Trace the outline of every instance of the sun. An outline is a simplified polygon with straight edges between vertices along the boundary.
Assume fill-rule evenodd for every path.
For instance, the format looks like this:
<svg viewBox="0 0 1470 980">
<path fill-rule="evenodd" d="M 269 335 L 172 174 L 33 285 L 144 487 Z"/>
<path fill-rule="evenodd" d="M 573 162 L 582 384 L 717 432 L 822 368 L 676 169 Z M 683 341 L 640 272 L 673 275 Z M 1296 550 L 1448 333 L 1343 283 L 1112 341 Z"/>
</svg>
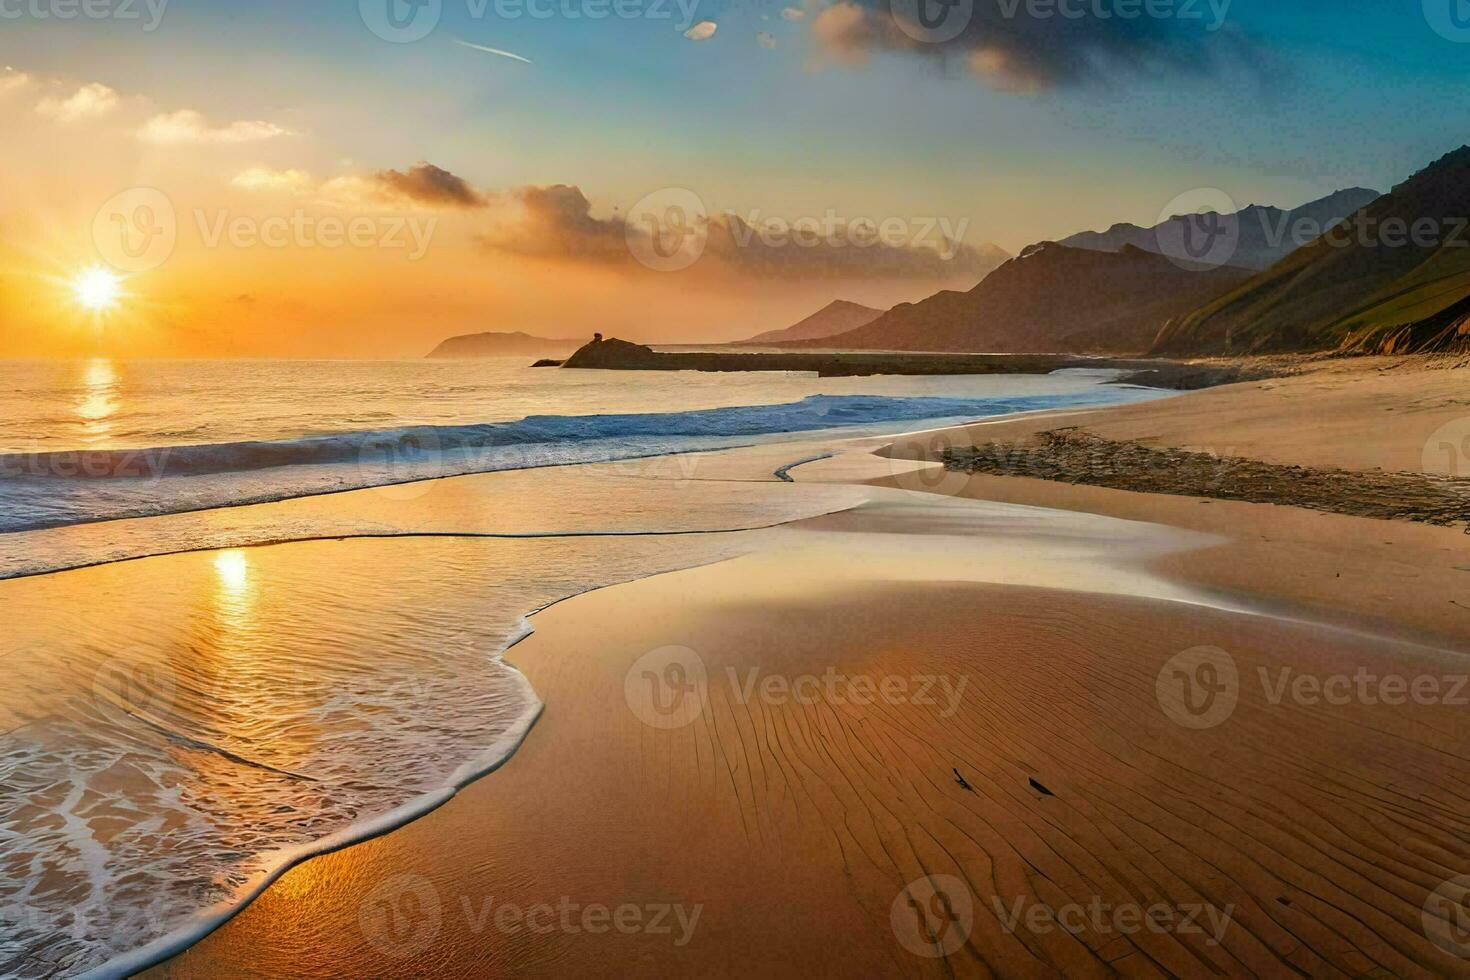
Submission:
<svg viewBox="0 0 1470 980">
<path fill-rule="evenodd" d="M 79 272 L 73 279 L 71 284 L 75 300 L 82 306 L 94 312 L 105 312 L 116 307 L 122 292 L 122 281 L 116 274 L 98 266 L 93 266 Z"/>
</svg>

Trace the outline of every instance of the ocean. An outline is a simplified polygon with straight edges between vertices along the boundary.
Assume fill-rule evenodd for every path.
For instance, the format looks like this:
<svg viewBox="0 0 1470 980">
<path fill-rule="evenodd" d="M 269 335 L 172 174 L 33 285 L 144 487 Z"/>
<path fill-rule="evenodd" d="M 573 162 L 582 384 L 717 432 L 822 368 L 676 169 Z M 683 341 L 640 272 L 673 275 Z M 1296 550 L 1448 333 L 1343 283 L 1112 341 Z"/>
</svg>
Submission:
<svg viewBox="0 0 1470 980">
<path fill-rule="evenodd" d="M 543 706 L 503 653 L 528 633 L 530 613 L 581 591 L 744 554 L 780 525 L 861 505 L 873 495 L 866 487 L 804 484 L 772 475 L 850 439 L 1020 412 L 1093 406 L 1161 397 L 1164 392 L 1107 384 L 1108 371 L 1073 371 L 1041 376 L 822 379 L 794 374 L 723 375 L 532 370 L 522 362 L 0 362 L 0 648 L 10 677 L 0 701 L 0 975 L 119 974 L 201 934 L 301 856 L 366 836 L 431 809 L 511 754 Z"/>
</svg>

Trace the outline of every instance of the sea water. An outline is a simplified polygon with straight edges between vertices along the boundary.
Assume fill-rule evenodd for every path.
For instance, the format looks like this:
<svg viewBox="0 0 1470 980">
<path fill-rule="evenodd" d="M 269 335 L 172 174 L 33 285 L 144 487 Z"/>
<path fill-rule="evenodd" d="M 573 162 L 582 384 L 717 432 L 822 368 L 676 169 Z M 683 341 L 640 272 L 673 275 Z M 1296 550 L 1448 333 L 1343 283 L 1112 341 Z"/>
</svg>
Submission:
<svg viewBox="0 0 1470 980">
<path fill-rule="evenodd" d="M 121 972 L 202 933 L 301 856 L 362 837 L 428 810 L 514 752 L 542 705 L 502 653 L 527 633 L 529 613 L 580 591 L 734 556 L 758 546 L 765 528 L 850 507 L 865 499 L 860 488 L 782 483 L 768 472 L 660 464 L 657 457 L 787 440 L 909 430 L 940 422 L 1157 397 L 1160 393 L 1107 384 L 1104 371 L 1029 377 L 820 379 L 798 375 L 690 375 L 531 370 L 516 362 L 5 363 L 0 401 L 0 648 L 9 682 L 0 689 L 0 974 L 26 976 Z M 134 474 L 120 465 L 130 452 L 156 466 Z"/>
</svg>

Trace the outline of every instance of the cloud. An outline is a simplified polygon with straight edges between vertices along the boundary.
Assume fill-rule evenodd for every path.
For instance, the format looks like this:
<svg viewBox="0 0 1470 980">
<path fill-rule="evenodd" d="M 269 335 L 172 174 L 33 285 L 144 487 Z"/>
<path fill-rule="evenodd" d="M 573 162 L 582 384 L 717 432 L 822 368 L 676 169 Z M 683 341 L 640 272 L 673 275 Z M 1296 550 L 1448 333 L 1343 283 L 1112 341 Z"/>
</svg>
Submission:
<svg viewBox="0 0 1470 980">
<path fill-rule="evenodd" d="M 485 207 L 489 199 L 460 177 L 440 167 L 422 161 L 405 171 L 388 169 L 369 174 L 349 174 L 327 180 L 319 189 L 323 202 L 333 206 L 348 208 L 381 207 L 439 210 L 468 210 Z"/>
<path fill-rule="evenodd" d="M 717 22 L 704 20 L 695 24 L 684 32 L 684 37 L 695 41 L 703 41 L 713 37 L 718 28 Z"/>
<path fill-rule="evenodd" d="M 484 196 L 455 174 L 429 163 L 421 161 L 405 172 L 390 169 L 377 172 L 374 178 L 390 192 L 431 207 L 464 208 L 478 208 L 486 203 Z"/>
<path fill-rule="evenodd" d="M 791 220 L 751 216 L 751 221 L 728 211 L 709 219 L 704 253 L 728 269 L 750 278 L 807 280 L 817 278 L 861 279 L 978 280 L 1010 256 L 993 246 L 976 247 L 958 240 L 967 228 L 967 220 L 953 223 L 936 219 L 844 220 L 811 216 Z"/>
<path fill-rule="evenodd" d="M 35 109 L 39 114 L 63 123 L 68 123 L 107 114 L 117 106 L 119 99 L 117 92 L 101 83 L 90 83 L 82 86 L 73 94 L 64 98 L 50 97 L 42 99 Z"/>
<path fill-rule="evenodd" d="M 455 39 L 455 43 L 468 48 L 528 64 L 534 63 L 529 59 L 506 50 L 476 44 L 459 39 Z"/>
<path fill-rule="evenodd" d="M 27 73 L 7 67 L 0 75 L 0 97 L 28 88 L 32 84 L 33 78 Z"/>
<path fill-rule="evenodd" d="M 703 238 L 701 265 L 712 272 L 753 279 L 876 278 L 937 280 L 978 279 L 1008 257 L 992 246 L 975 247 L 959 241 L 967 222 L 956 228 L 940 222 L 901 221 L 880 235 L 881 222 L 858 220 L 849 223 L 833 217 L 787 223 L 753 214 L 748 220 L 731 212 L 712 216 L 686 216 L 685 225 Z M 631 242 L 651 243 L 652 230 L 618 216 L 595 218 L 589 198 L 575 185 L 555 185 L 543 187 L 523 187 L 493 199 L 490 228 L 478 238 L 490 250 L 545 259 L 638 269 Z M 652 247 L 638 250 L 648 255 Z"/>
<path fill-rule="evenodd" d="M 627 247 L 625 222 L 619 217 L 600 219 L 592 216 L 590 202 L 579 187 L 559 184 L 547 186 L 529 186 L 516 189 L 498 198 L 490 229 L 480 236 L 481 243 L 494 250 L 523 255 L 570 260 L 618 263 L 632 259 Z"/>
<path fill-rule="evenodd" d="M 1259 77 L 1270 60 L 1261 46 L 1225 21 L 1228 4 L 1203 0 L 1197 5 L 1172 4 L 1175 17 L 1120 17 L 1104 5 L 1031 0 L 954 0 L 942 6 L 930 0 L 840 0 L 821 9 L 811 20 L 810 31 L 825 62 L 861 67 L 877 52 L 892 52 L 961 64 L 978 80 L 1002 90 L 1035 91 L 1066 87 L 1109 86 L 1142 78 L 1209 77 L 1240 67 Z"/>
<path fill-rule="evenodd" d="M 875 27 L 876 21 L 867 9 L 850 2 L 840 2 L 823 9 L 811 23 L 811 32 L 819 47 L 828 58 L 837 63 L 850 66 L 861 66 L 868 62 L 871 50 L 879 46 L 879 34 Z"/>
<path fill-rule="evenodd" d="M 211 127 L 200 112 L 190 109 L 183 109 L 157 115 L 148 120 L 139 131 L 138 137 L 145 142 L 161 144 L 235 144 L 265 140 L 292 134 L 290 130 L 269 122 L 260 120 L 242 120 L 218 127 Z"/>
<path fill-rule="evenodd" d="M 781 10 L 782 19 L 792 22 L 796 22 L 804 20 L 807 16 L 806 11 L 798 8 L 790 7 L 786 7 Z"/>
<path fill-rule="evenodd" d="M 230 181 L 232 185 L 241 189 L 255 191 L 285 191 L 296 193 L 304 192 L 312 186 L 312 178 L 308 172 L 298 169 L 273 170 L 267 168 L 255 167 L 241 172 Z"/>
</svg>

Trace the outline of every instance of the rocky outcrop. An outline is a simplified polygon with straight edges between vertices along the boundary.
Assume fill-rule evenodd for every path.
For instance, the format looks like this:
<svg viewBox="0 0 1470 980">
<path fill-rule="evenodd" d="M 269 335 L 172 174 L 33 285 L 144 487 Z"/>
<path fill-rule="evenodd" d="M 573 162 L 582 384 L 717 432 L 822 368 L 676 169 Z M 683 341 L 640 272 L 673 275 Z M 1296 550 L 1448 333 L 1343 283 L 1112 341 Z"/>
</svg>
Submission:
<svg viewBox="0 0 1470 980">
<path fill-rule="evenodd" d="M 661 369 L 659 359 L 668 355 L 657 355 L 650 347 L 613 338 L 603 339 L 601 334 L 596 334 L 593 340 L 576 351 L 561 364 L 565 368 L 578 368 L 636 370 L 641 369 L 656 370 Z"/>
</svg>

